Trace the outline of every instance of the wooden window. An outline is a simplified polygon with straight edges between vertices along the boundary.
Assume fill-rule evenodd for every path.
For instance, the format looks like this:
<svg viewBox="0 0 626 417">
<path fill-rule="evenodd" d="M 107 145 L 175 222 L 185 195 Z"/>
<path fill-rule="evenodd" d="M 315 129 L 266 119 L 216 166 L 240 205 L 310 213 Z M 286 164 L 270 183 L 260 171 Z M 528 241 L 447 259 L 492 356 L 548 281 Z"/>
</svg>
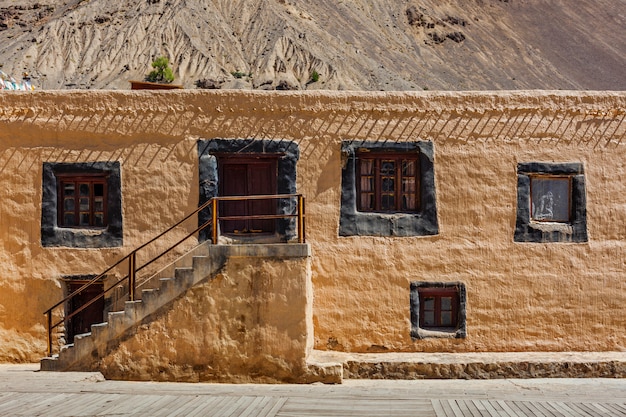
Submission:
<svg viewBox="0 0 626 417">
<path fill-rule="evenodd" d="M 107 210 L 107 179 L 106 175 L 97 174 L 91 175 L 86 174 L 80 175 L 69 175 L 58 175 L 58 224 L 60 227 L 77 228 L 103 228 L 108 225 Z"/>
<path fill-rule="evenodd" d="M 572 242 L 588 242 L 584 167 L 582 163 L 554 163 L 528 162 L 517 164 L 517 212 L 514 238 L 514 242 L 534 242 L 538 243 L 551 242 L 559 243 Z"/>
<path fill-rule="evenodd" d="M 419 212 L 419 155 L 413 154 L 384 153 L 376 154 L 367 152 L 357 154 L 357 207 L 360 212 L 381 212 L 385 213 L 392 212 Z"/>
<path fill-rule="evenodd" d="M 541 222 L 562 222 L 567 223 L 571 221 L 571 209 L 572 183 L 571 176 L 530 176 L 530 200 L 531 220 Z"/>
<path fill-rule="evenodd" d="M 459 293 L 457 288 L 452 287 L 448 288 L 419 288 L 419 303 L 420 307 L 419 318 L 419 326 L 426 329 L 433 328 L 456 329 L 458 325 Z"/>
</svg>

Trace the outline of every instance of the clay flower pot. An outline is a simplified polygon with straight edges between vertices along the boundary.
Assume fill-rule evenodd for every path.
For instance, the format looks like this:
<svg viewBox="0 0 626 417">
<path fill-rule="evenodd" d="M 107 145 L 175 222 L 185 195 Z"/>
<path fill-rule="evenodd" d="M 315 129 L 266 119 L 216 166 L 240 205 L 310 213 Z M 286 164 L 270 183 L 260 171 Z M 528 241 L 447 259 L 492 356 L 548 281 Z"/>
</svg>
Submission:
<svg viewBox="0 0 626 417">
<path fill-rule="evenodd" d="M 178 89 L 182 89 L 183 87 L 182 85 L 174 84 L 168 84 L 152 82 L 144 81 L 136 81 L 130 80 L 131 86 L 131 90 L 155 90 Z"/>
</svg>

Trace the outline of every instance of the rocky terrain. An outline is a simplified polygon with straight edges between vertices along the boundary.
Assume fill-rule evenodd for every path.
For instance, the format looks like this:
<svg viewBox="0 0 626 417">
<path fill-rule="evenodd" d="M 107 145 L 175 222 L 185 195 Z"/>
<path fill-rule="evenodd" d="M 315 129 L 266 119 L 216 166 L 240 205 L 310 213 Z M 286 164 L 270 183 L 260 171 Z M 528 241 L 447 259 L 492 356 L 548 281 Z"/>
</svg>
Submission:
<svg viewBox="0 0 626 417">
<path fill-rule="evenodd" d="M 177 83 L 189 88 L 318 89 L 399 90 L 568 89 L 626 90 L 626 0 L 281 0 L 0 0 L 0 69 L 18 78 L 25 72 L 30 74 L 34 85 L 41 89 L 129 89 L 129 79 L 144 79 L 154 58 L 163 55 L 171 60 Z"/>
</svg>

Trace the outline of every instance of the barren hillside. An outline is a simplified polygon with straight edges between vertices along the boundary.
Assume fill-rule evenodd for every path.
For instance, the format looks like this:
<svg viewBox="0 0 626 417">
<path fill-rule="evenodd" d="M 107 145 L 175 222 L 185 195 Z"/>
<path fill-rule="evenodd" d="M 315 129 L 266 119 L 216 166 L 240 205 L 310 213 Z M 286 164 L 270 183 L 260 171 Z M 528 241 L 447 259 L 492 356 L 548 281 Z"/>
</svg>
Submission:
<svg viewBox="0 0 626 417">
<path fill-rule="evenodd" d="M 155 56 L 164 55 L 171 59 L 177 82 L 191 89 L 200 80 L 203 85 L 222 88 L 295 89 L 416 90 L 425 89 L 468 90 L 497 89 L 626 89 L 626 0 L 318 0 L 314 2 L 299 0 L 0 0 L 0 69 L 19 78 L 23 72 L 29 72 L 38 88 L 99 88 L 128 89 L 130 79 L 144 79 Z M 313 72 L 320 74 L 316 83 L 312 78 Z"/>
</svg>

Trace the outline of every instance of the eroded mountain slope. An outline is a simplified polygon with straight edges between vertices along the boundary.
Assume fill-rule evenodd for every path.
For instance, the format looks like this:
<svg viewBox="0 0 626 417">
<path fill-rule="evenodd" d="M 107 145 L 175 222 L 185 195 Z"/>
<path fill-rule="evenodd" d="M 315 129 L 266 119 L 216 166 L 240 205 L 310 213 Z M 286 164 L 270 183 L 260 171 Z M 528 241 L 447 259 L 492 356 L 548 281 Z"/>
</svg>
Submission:
<svg viewBox="0 0 626 417">
<path fill-rule="evenodd" d="M 551 0 L 322 0 L 311 2 L 300 0 L 75 0 L 0 0 L 0 62 L 3 70 L 18 76 L 27 71 L 40 88 L 129 88 L 128 79 L 143 79 L 154 56 L 165 55 L 171 59 L 177 82 L 191 89 L 200 80 L 204 85 L 224 88 L 401 90 L 416 89 L 626 89 L 626 0 Z M 319 80 L 314 82 L 313 72 L 319 73 Z"/>
</svg>

